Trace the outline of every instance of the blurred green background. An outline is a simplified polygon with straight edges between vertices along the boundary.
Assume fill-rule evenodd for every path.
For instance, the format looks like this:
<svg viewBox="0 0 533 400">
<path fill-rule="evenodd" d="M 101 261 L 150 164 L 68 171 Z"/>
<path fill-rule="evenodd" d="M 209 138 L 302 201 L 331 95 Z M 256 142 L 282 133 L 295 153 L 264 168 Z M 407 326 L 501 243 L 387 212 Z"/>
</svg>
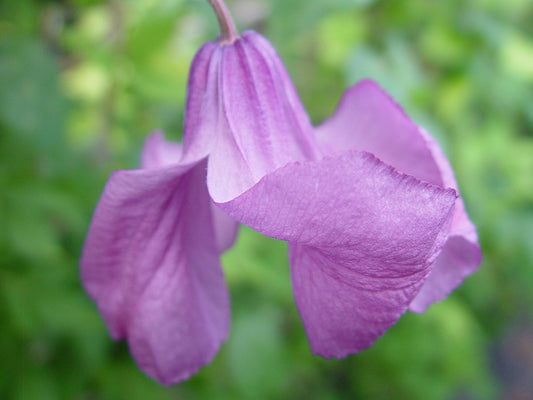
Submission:
<svg viewBox="0 0 533 400">
<path fill-rule="evenodd" d="M 533 23 L 532 0 L 389 0 L 243 0 L 227 1 L 241 30 L 254 29 L 265 34 L 278 49 L 311 116 L 317 124 L 332 113 L 345 87 L 364 77 L 374 78 L 400 102 L 414 119 L 438 139 L 453 164 L 472 220 L 477 224 L 484 255 L 483 267 L 449 298 L 422 315 L 406 314 L 372 349 L 343 360 L 325 360 L 311 355 L 292 297 L 285 245 L 243 228 L 236 246 L 222 259 L 232 295 L 232 328 L 229 339 L 213 363 L 187 382 L 171 388 L 162 388 L 138 372 L 124 343 L 112 343 L 95 308 L 80 286 L 77 262 L 90 217 L 109 172 L 118 168 L 136 168 L 143 137 L 160 127 L 172 138 L 180 139 L 189 62 L 201 44 L 218 36 L 216 20 L 205 0 L 161 0 L 1 0 L 0 13 L 0 398 L 17 400 L 286 399 L 533 399 Z"/>
</svg>

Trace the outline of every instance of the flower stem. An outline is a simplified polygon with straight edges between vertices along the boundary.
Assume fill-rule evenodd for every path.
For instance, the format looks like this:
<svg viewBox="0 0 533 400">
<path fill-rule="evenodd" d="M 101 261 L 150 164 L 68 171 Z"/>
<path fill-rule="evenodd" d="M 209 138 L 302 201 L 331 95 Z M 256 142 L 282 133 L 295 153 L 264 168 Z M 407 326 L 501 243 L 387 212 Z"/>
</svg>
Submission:
<svg viewBox="0 0 533 400">
<path fill-rule="evenodd" d="M 230 13 L 228 9 L 223 0 L 208 0 L 214 11 L 217 17 L 221 32 L 220 40 L 222 44 L 231 44 L 236 41 L 239 37 L 239 35 Z"/>
</svg>

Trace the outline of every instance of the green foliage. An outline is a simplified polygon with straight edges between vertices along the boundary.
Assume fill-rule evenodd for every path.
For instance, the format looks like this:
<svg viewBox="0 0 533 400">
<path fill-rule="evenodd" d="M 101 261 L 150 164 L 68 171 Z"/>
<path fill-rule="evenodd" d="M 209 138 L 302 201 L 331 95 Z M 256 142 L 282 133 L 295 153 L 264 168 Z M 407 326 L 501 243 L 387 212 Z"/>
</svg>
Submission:
<svg viewBox="0 0 533 400">
<path fill-rule="evenodd" d="M 2 84 L 0 88 L 0 112 L 3 120 L 15 132 L 21 134 L 34 135 L 33 140 L 44 146 L 57 146 L 57 141 L 63 131 L 66 112 L 66 104 L 59 91 L 57 79 L 57 70 L 56 61 L 41 42 L 34 40 L 5 40 L 0 43 L 0 80 Z"/>
<path fill-rule="evenodd" d="M 126 399 L 372 399 L 491 399 L 513 391 L 492 366 L 491 352 L 510 323 L 533 321 L 533 31 L 528 16 L 533 12 L 531 0 L 424 1 L 320 0 L 228 1 L 240 28 L 264 31 L 282 56 L 313 121 L 320 122 L 332 113 L 345 87 L 362 78 L 374 78 L 401 102 L 410 115 L 438 138 L 454 166 L 470 214 L 478 227 L 485 261 L 482 268 L 445 302 L 434 306 L 424 315 L 408 314 L 370 350 L 343 360 L 325 360 L 311 355 L 293 299 L 285 245 L 242 227 L 237 245 L 222 258 L 232 297 L 232 331 L 216 360 L 189 381 L 173 388 L 162 388 L 138 372 L 124 343 L 112 343 L 95 308 L 80 286 L 77 265 L 89 219 L 107 176 L 115 168 L 135 168 L 142 140 L 148 133 L 161 127 L 174 140 L 181 136 L 187 74 L 192 57 L 202 43 L 217 37 L 216 21 L 205 1 L 137 0 L 78 0 L 69 2 L 8 0 L 0 2 L 0 322 L 3 328 L 0 337 L 0 399 Z"/>
</svg>

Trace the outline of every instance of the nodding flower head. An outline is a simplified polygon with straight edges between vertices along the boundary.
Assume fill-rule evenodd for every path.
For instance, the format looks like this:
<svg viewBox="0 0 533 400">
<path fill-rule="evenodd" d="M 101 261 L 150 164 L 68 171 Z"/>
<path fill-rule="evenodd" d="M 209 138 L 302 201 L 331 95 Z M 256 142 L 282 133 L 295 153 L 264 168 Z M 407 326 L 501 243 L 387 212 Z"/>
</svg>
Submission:
<svg viewBox="0 0 533 400">
<path fill-rule="evenodd" d="M 140 169 L 116 171 L 110 177 L 94 213 L 81 258 L 81 278 L 115 339 L 126 339 L 137 364 L 148 375 L 166 386 L 186 379 L 212 360 L 228 333 L 230 317 L 229 297 L 219 259 L 221 254 L 233 245 L 239 224 L 243 224 L 267 236 L 288 242 L 290 270 L 295 300 L 313 353 L 329 358 L 341 358 L 369 347 L 395 323 L 407 309 L 422 313 L 430 304 L 443 299 L 478 267 L 481 259 L 475 228 L 468 219 L 450 166 L 436 142 L 410 119 L 376 83 L 367 80 L 347 89 L 332 117 L 316 128 L 312 126 L 284 67 L 273 47 L 258 33 L 246 32 L 239 36 L 222 1 L 211 0 L 223 31 L 218 41 L 206 43 L 194 58 L 189 77 L 183 143 L 168 143 L 159 131 L 146 139 Z"/>
</svg>

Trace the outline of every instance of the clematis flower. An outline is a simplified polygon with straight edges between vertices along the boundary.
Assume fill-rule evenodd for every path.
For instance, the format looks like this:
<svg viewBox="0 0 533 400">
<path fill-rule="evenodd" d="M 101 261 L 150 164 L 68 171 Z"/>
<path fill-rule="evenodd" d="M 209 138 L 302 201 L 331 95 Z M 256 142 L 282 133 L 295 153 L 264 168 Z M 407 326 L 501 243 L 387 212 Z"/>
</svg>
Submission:
<svg viewBox="0 0 533 400">
<path fill-rule="evenodd" d="M 430 304 L 443 299 L 479 266 L 481 259 L 475 228 L 467 217 L 451 167 L 434 140 L 408 118 L 397 104 L 372 81 L 364 81 L 347 90 L 333 116 L 314 129 L 276 52 L 264 37 L 251 31 L 238 35 L 223 3 L 212 0 L 223 33 L 217 41 L 206 43 L 195 57 L 190 70 L 182 144 L 167 142 L 160 132 L 151 135 L 145 142 L 140 169 L 114 172 L 109 179 L 92 218 L 81 261 L 82 280 L 115 339 L 127 339 L 132 355 L 142 371 L 162 384 L 171 385 L 186 379 L 212 360 L 228 333 L 230 316 L 229 298 L 219 258 L 235 241 L 238 224 L 243 224 L 265 235 L 288 242 L 290 268 L 295 300 L 313 353 L 328 358 L 339 358 L 368 348 L 393 325 L 407 309 L 422 313 Z"/>
</svg>

